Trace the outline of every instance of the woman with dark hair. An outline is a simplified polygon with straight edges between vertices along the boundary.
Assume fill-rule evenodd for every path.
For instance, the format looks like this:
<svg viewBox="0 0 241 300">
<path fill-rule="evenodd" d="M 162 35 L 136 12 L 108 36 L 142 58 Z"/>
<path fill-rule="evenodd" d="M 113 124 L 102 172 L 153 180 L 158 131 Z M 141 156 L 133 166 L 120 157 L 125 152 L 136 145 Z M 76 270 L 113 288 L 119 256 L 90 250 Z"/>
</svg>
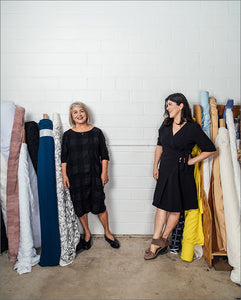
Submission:
<svg viewBox="0 0 241 300">
<path fill-rule="evenodd" d="M 153 204 L 156 208 L 153 238 L 149 249 L 147 249 L 144 258 L 146 260 L 155 259 L 158 255 L 166 252 L 168 245 L 168 237 L 179 221 L 180 212 L 184 210 L 197 209 L 198 207 L 196 186 L 194 176 L 194 164 L 200 162 L 213 154 L 216 150 L 214 145 L 201 128 L 200 125 L 193 121 L 189 105 L 185 96 L 179 92 L 168 96 L 165 100 L 165 119 L 159 130 L 159 135 L 155 153 L 153 171 L 153 176 L 156 181 L 156 187 L 154 195 Z M 191 157 L 192 148 L 197 144 L 202 152 L 197 157 Z"/>
</svg>

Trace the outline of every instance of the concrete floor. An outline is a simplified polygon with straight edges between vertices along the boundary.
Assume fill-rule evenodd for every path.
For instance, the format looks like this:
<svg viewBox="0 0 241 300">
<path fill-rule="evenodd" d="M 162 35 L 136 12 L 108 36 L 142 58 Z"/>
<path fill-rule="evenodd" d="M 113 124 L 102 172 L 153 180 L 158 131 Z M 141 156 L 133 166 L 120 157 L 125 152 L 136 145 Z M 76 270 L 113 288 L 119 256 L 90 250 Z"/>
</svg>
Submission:
<svg viewBox="0 0 241 300">
<path fill-rule="evenodd" d="M 9 299 L 22 300 L 29 299 L 33 300 L 38 299 L 67 299 L 179 299 L 217 299 L 221 300 L 236 299 L 240 297 L 240 287 L 233 283 L 230 279 L 230 272 L 226 271 L 217 271 L 213 268 L 209 268 L 204 259 L 196 260 L 191 263 L 183 262 L 178 255 L 168 253 L 160 256 L 154 260 L 150 261 L 143 260 L 144 250 L 149 247 L 150 237 L 144 236 L 119 236 L 118 238 L 121 244 L 121 249 L 114 249 L 109 246 L 102 236 L 94 236 L 92 248 L 79 254 L 71 265 L 64 267 L 41 267 L 37 265 L 32 268 L 32 272 L 27 274 L 18 275 L 17 272 L 12 270 L 13 265 L 8 259 L 7 253 L 0 255 L 1 273 L 0 299 L 5 300 Z"/>
</svg>

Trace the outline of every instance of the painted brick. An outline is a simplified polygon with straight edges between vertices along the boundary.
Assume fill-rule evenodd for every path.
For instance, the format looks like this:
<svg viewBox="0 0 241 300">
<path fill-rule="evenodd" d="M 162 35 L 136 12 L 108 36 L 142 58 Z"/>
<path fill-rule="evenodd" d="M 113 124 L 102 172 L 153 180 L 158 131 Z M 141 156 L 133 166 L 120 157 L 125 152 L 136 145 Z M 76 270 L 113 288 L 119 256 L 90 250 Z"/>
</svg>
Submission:
<svg viewBox="0 0 241 300">
<path fill-rule="evenodd" d="M 240 1 L 156 1 L 149 3 L 145 1 L 95 3 L 79 1 L 41 1 L 3 1 L 1 8 L 1 50 L 2 100 L 12 101 L 26 109 L 25 121 L 39 121 L 46 112 L 51 118 L 54 111 L 60 114 L 64 130 L 69 129 L 68 118 L 69 105 L 75 101 L 82 101 L 88 105 L 93 116 L 94 126 L 100 127 L 104 132 L 110 155 L 109 172 L 110 181 L 105 188 L 107 206 L 110 218 L 110 227 L 114 234 L 152 234 L 156 207 L 151 206 L 156 183 L 152 176 L 152 170 L 158 130 L 164 118 L 164 99 L 173 92 L 184 92 L 191 106 L 200 103 L 200 90 L 208 90 L 210 95 L 218 99 L 219 104 L 225 104 L 228 98 L 233 98 L 238 105 L 240 97 Z M 89 214 L 90 229 L 92 233 L 104 234 L 97 216 Z"/>
</svg>

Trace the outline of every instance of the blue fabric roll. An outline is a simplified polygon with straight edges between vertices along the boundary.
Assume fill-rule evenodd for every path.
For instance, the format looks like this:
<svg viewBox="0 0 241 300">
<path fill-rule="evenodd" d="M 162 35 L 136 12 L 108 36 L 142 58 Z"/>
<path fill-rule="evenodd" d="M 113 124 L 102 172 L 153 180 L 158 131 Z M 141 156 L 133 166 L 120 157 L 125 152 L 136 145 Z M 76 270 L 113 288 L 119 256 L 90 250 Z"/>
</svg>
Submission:
<svg viewBox="0 0 241 300">
<path fill-rule="evenodd" d="M 230 99 L 229 99 L 226 104 L 225 107 L 223 117 L 225 120 L 226 123 L 226 110 L 229 108 L 233 111 L 234 100 Z"/>
<path fill-rule="evenodd" d="M 54 266 L 59 265 L 60 256 L 61 250 L 58 217 L 56 183 L 55 167 L 54 148 L 54 142 L 52 133 L 53 125 L 51 120 L 47 119 L 43 119 L 39 121 L 40 138 L 39 143 L 37 171 L 40 214 L 41 232 L 41 255 L 39 265 L 42 266 Z"/>
<path fill-rule="evenodd" d="M 211 137 L 210 132 L 210 127 L 211 121 L 210 117 L 209 104 L 209 92 L 207 91 L 201 91 L 201 98 L 202 116 L 202 127 L 203 131 L 207 134 L 209 138 Z"/>
</svg>

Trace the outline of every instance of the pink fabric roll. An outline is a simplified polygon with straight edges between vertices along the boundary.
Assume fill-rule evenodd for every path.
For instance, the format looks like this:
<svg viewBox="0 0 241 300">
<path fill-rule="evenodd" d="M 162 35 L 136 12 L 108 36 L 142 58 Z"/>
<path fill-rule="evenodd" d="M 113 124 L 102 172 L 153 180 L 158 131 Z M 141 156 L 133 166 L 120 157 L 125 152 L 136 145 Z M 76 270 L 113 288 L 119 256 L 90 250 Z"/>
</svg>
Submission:
<svg viewBox="0 0 241 300">
<path fill-rule="evenodd" d="M 23 141 L 24 133 L 24 119 L 25 109 L 22 107 L 16 107 L 13 126 L 11 137 L 9 156 L 8 162 L 7 181 L 7 220 L 8 242 L 9 249 L 8 253 L 10 261 L 14 261 L 17 259 L 20 237 L 19 207 L 19 197 L 18 176 L 18 172 L 19 158 L 21 146 Z"/>
</svg>

